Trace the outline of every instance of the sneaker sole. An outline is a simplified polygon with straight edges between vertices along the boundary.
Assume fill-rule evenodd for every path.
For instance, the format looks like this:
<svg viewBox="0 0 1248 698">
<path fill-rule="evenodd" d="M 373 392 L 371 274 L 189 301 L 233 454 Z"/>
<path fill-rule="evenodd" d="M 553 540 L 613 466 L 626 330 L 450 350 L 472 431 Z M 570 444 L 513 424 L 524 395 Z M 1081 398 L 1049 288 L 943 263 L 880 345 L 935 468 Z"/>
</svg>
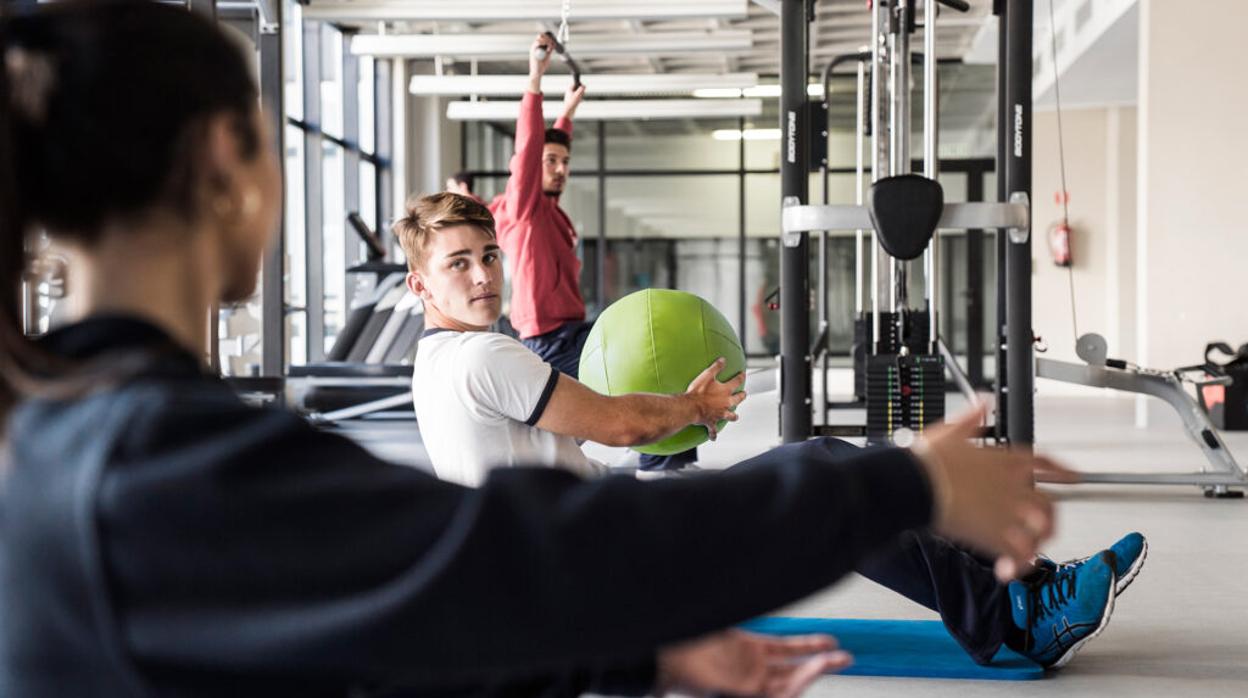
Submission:
<svg viewBox="0 0 1248 698">
<path fill-rule="evenodd" d="M 1139 573 L 1145 561 L 1148 551 L 1148 544 L 1145 538 L 1140 554 L 1131 566 L 1122 577 L 1118 580 L 1116 588 L 1116 595 L 1120 595 L 1133 581 Z"/>
<path fill-rule="evenodd" d="M 1059 669 L 1066 665 L 1085 644 L 1100 635 L 1107 626 L 1113 611 L 1117 593 L 1115 585 L 1108 597 L 1101 621 L 1095 630 L 1087 636 L 1077 642 L 1052 664 L 1045 668 L 1053 670 Z"/>
</svg>

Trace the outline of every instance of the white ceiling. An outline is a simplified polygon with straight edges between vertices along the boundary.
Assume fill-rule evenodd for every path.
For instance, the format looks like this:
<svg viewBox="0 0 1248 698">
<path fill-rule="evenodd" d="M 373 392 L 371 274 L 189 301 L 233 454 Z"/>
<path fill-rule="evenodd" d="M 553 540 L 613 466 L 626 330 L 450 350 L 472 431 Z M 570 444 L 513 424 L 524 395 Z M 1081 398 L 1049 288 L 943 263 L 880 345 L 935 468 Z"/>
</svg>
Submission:
<svg viewBox="0 0 1248 698">
<path fill-rule="evenodd" d="M 757 73 L 763 82 L 775 82 L 779 63 L 779 17 L 761 3 L 744 0 L 690 0 L 661 3 L 632 0 L 570 0 L 569 49 L 575 57 L 578 43 L 592 42 L 592 36 L 609 36 L 614 41 L 631 36 L 660 37 L 671 34 L 749 32 L 749 46 L 733 50 L 664 51 L 661 56 L 645 53 L 577 58 L 592 92 L 593 74 L 684 73 L 700 74 Z M 500 0 L 463 0 L 453 3 L 424 0 L 308 0 L 307 16 L 333 12 L 335 22 L 364 34 L 521 35 L 557 29 L 560 1 L 547 0 L 499 5 Z M 812 72 L 817 74 L 833 56 L 859 51 L 869 40 L 871 19 L 865 0 L 817 0 L 811 34 Z M 941 110 L 944 129 L 957 131 L 975 128 L 991 110 L 995 89 L 992 66 L 945 65 L 941 67 Z M 960 59 L 965 55 L 981 26 L 991 21 L 991 0 L 971 0 L 971 12 L 963 14 L 941 7 L 936 50 L 941 59 Z M 518 75 L 527 71 L 527 57 L 519 55 L 513 61 L 487 57 L 471 60 L 447 56 L 436 61 L 445 74 Z M 577 19 L 578 6 L 595 15 L 645 15 L 649 8 L 659 7 L 655 14 L 703 6 L 715 5 L 723 14 L 659 20 L 631 19 Z M 831 109 L 833 127 L 852 129 L 854 121 L 853 79 L 848 77 L 835 83 Z M 532 18 L 497 21 L 465 18 L 491 16 L 490 7 L 504 7 L 494 13 L 531 14 Z M 771 123 L 778 118 L 776 100 L 767 100 L 759 123 Z M 671 128 L 655 120 L 645 127 L 653 131 Z M 464 19 L 445 19 L 458 8 Z M 443 19 L 411 19 L 421 13 Z M 548 20 L 537 19 L 544 11 L 552 15 Z M 915 49 L 921 49 L 921 36 L 916 36 Z M 378 20 L 386 15 L 405 19 Z M 551 72 L 565 70 L 557 63 Z"/>
<path fill-rule="evenodd" d="M 672 32 L 712 33 L 747 29 L 751 37 L 750 47 L 735 50 L 708 52 L 690 51 L 660 58 L 641 55 L 583 59 L 585 73 L 692 72 L 751 72 L 775 76 L 778 72 L 779 44 L 779 17 L 756 2 L 721 0 L 716 5 L 738 8 L 724 16 L 708 16 L 652 21 L 633 19 L 577 20 L 578 0 L 570 0 L 570 47 L 574 53 L 578 37 L 597 35 L 618 38 L 633 35 L 659 35 Z M 399 19 L 382 23 L 372 17 L 385 16 L 384 8 L 391 8 L 395 17 L 413 14 L 413 0 L 308 0 L 309 14 L 333 11 L 346 18 L 338 22 L 366 33 L 423 34 L 526 34 L 555 28 L 556 20 L 464 21 Z M 815 5 L 816 19 L 811 31 L 812 61 L 816 66 L 835 55 L 859 50 L 869 39 L 871 19 L 864 0 L 819 0 Z M 971 0 L 972 10 L 964 15 L 942 8 L 937 50 L 940 57 L 961 57 L 991 9 L 991 0 Z M 601 15 L 603 6 L 619 6 L 619 14 L 644 14 L 644 9 L 629 10 L 636 7 L 656 4 L 626 0 L 581 0 Z M 518 60 L 484 63 L 478 66 L 482 73 L 520 73 L 526 68 L 522 55 Z M 463 7 L 465 16 L 473 15 L 496 0 L 463 0 L 451 6 Z M 368 18 L 350 18 L 352 7 L 369 8 Z M 445 17 L 447 2 L 436 12 Z"/>
<path fill-rule="evenodd" d="M 677 73 L 694 74 L 757 73 L 765 83 L 776 81 L 779 57 L 779 18 L 771 9 L 779 0 L 568 0 L 571 53 L 603 36 L 617 42 L 632 36 L 649 40 L 669 36 L 749 32 L 749 45 L 727 50 L 664 50 L 660 55 L 646 53 L 587 56 L 577 59 L 588 79 L 601 74 Z M 1038 0 L 1035 4 L 1036 101 L 1041 108 L 1052 103 L 1052 72 L 1049 22 L 1050 4 L 1059 28 L 1059 64 L 1064 102 L 1070 106 L 1134 102 L 1136 79 L 1136 0 Z M 518 35 L 556 29 L 563 0 L 305 0 L 306 16 L 328 15 L 337 24 L 364 34 Z M 971 10 L 962 14 L 940 6 L 937 53 L 941 59 L 966 59 L 975 64 L 941 66 L 941 114 L 945 130 L 966 131 L 992 127 L 995 96 L 995 24 L 991 14 L 992 0 L 970 0 Z M 871 19 L 866 0 L 816 0 L 811 36 L 812 72 L 817 74 L 832 56 L 859 51 L 869 40 Z M 514 59 L 440 57 L 438 69 L 447 74 L 516 75 L 527 71 L 527 58 L 520 54 Z M 854 110 L 851 78 L 837 84 L 831 104 L 834 125 L 852 128 Z M 777 108 L 769 99 L 762 122 Z M 557 63 L 551 72 L 564 71 Z"/>
<path fill-rule="evenodd" d="M 593 37 L 610 37 L 613 43 L 631 37 L 661 38 L 665 35 L 749 32 L 749 44 L 732 50 L 664 50 L 662 54 L 632 53 L 578 56 L 592 98 L 594 74 L 699 74 L 756 73 L 764 83 L 775 83 L 779 64 L 779 17 L 768 8 L 781 0 L 570 0 L 569 49 L 575 57 L 578 45 L 592 45 Z M 466 44 L 473 35 L 529 35 L 557 29 L 559 0 L 307 0 L 306 16 L 334 12 L 334 23 L 364 34 L 408 35 L 413 34 L 464 35 Z M 981 54 L 970 63 L 953 62 L 940 65 L 942 148 L 966 155 L 990 155 L 994 149 L 993 131 L 996 111 L 995 21 L 991 14 L 992 0 L 970 0 L 971 12 L 963 14 L 942 8 L 937 51 L 939 59 L 965 60 L 977 43 Z M 1134 75 L 1132 21 L 1115 23 L 1119 33 L 1080 43 L 1079 55 L 1058 55 L 1064 105 L 1094 99 L 1106 89 L 1104 65 L 1123 63 L 1121 73 Z M 817 0 L 811 34 L 812 73 L 817 75 L 833 56 L 860 51 L 870 38 L 871 19 L 866 0 Z M 416 74 L 521 75 L 527 71 L 527 57 L 520 52 L 513 58 L 444 56 L 420 61 Z M 735 120 L 683 119 L 608 123 L 608 133 L 624 135 L 708 135 L 713 128 L 736 128 Z M 686 210 L 691 193 L 673 191 L 669 201 L 650 191 L 642 199 L 650 208 L 623 212 L 660 231 L 672 228 L 684 234 L 692 233 L 687 220 L 671 225 L 659 224 Z M 855 111 L 853 78 L 835 80 L 830 103 L 833 128 L 853 129 Z M 1052 0 L 1059 24 L 1096 3 L 1097 13 L 1133 0 Z M 1052 70 L 1051 63 L 1044 63 L 1042 53 L 1048 50 L 1048 0 L 1038 0 L 1035 5 L 1037 71 Z M 765 98 L 761 115 L 750 120 L 751 125 L 770 128 L 778 122 L 778 100 Z M 914 133 L 921 133 L 921 80 L 916 80 Z M 1035 95 L 1041 103 L 1051 92 L 1038 75 Z M 663 19 L 652 18 L 673 12 L 692 16 Z M 615 204 L 629 203 L 621 190 Z M 1118 87 L 1135 82 L 1125 78 L 1114 83 Z M 917 35 L 913 49 L 921 50 L 921 35 Z M 551 72 L 565 71 L 557 62 Z M 715 14 L 696 11 L 714 7 Z"/>
<path fill-rule="evenodd" d="M 1060 77 L 1059 88 L 1063 107 L 1095 107 L 1136 104 L 1138 88 L 1139 14 L 1137 0 L 1059 0 L 1052 11 L 1057 30 L 1056 63 Z M 1037 108 L 1055 107 L 1053 39 L 1046 3 L 1041 2 L 1037 9 L 1035 33 L 1035 61 L 1034 100 Z"/>
</svg>

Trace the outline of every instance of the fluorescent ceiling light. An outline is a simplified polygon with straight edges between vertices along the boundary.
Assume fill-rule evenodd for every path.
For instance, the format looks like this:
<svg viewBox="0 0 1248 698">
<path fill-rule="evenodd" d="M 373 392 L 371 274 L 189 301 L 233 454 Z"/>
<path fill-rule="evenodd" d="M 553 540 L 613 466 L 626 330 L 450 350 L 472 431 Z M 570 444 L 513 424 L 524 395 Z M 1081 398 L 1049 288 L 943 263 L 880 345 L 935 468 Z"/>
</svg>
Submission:
<svg viewBox="0 0 1248 698">
<path fill-rule="evenodd" d="M 456 0 L 357 0 L 353 2 L 313 0 L 302 9 L 304 19 L 327 21 L 560 21 L 563 2 L 559 0 Z M 624 2 L 617 0 L 577 0 L 571 6 L 570 21 L 634 20 L 643 21 L 719 18 L 744 18 L 748 16 L 748 0 L 643 0 Z"/>
<path fill-rule="evenodd" d="M 357 35 L 351 41 L 352 54 L 405 58 L 428 58 L 439 56 L 482 57 L 489 56 L 505 56 L 517 59 L 527 57 L 534 37 L 529 34 L 465 34 Z M 640 54 L 655 56 L 680 55 L 695 52 L 747 51 L 752 47 L 752 36 L 749 30 L 727 30 L 712 32 L 666 32 L 631 35 L 627 34 L 574 34 L 566 46 L 575 58 Z"/>
<path fill-rule="evenodd" d="M 740 89 L 724 88 L 711 88 L 695 89 L 692 93 L 695 98 L 730 98 L 743 96 L 753 98 L 778 98 L 782 95 L 780 85 L 770 84 L 772 85 L 760 85 L 748 86 Z M 807 87 L 808 95 L 814 97 L 822 97 L 823 91 L 822 85 L 818 83 L 810 83 Z"/>
<path fill-rule="evenodd" d="M 713 139 L 723 141 L 738 141 L 743 139 L 748 141 L 759 140 L 779 140 L 781 137 L 781 130 L 777 128 L 775 129 L 745 129 L 744 132 L 737 129 L 721 129 L 713 130 L 711 135 Z"/>
<path fill-rule="evenodd" d="M 742 96 L 742 88 L 726 87 L 707 87 L 696 89 L 692 91 L 692 95 L 697 98 L 738 98 Z M 742 87 L 753 87 L 752 85 Z"/>
<path fill-rule="evenodd" d="M 762 114 L 762 104 L 760 100 L 745 99 L 717 100 L 671 99 L 667 100 L 592 100 L 581 103 L 577 111 L 577 118 L 583 120 L 651 120 L 697 118 L 750 117 Z M 452 120 L 463 121 L 514 121 L 519 115 L 519 101 L 454 101 L 447 104 L 447 117 Z M 545 102 L 544 109 L 545 114 L 557 114 L 562 112 L 563 105 L 561 101 Z"/>
<path fill-rule="evenodd" d="M 583 76 L 588 91 L 594 95 L 688 95 L 703 96 L 699 93 L 706 90 L 728 91 L 728 97 L 739 97 L 741 89 L 757 84 L 758 76 L 751 73 L 709 74 L 664 73 L 631 75 L 621 74 L 596 74 Z M 527 76 L 521 75 L 413 75 L 409 84 L 409 91 L 415 95 L 438 96 L 521 96 L 527 88 Z M 571 76 L 562 74 L 546 74 L 541 81 L 542 91 L 547 94 L 562 94 L 571 85 Z"/>
<path fill-rule="evenodd" d="M 743 95 L 748 97 L 767 98 L 777 98 L 781 96 L 781 88 L 777 83 L 772 85 L 760 85 L 744 90 Z"/>
</svg>

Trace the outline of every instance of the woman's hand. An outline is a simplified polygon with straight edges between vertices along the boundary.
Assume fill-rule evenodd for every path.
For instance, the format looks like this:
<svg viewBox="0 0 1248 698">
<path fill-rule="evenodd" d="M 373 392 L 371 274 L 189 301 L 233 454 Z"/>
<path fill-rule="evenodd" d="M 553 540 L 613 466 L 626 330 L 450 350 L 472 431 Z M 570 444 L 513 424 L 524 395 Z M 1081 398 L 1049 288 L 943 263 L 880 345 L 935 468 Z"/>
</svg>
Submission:
<svg viewBox="0 0 1248 698">
<path fill-rule="evenodd" d="M 742 696 L 764 696 L 768 698 L 794 698 L 804 692 L 814 680 L 824 673 L 842 670 L 852 664 L 852 657 L 846 652 L 838 650 L 835 639 L 826 635 L 775 637 L 731 629 L 662 650 L 659 655 L 660 695 L 670 690 L 697 695 L 709 693 L 724 693 Z"/>
</svg>

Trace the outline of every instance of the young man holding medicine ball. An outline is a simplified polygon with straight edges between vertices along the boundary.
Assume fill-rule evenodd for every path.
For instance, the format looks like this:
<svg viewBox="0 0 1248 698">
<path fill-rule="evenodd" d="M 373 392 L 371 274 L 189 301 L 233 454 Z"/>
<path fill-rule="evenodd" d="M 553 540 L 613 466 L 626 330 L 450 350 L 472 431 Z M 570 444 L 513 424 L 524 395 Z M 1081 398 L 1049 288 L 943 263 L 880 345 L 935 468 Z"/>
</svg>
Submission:
<svg viewBox="0 0 1248 698">
<path fill-rule="evenodd" d="M 409 261 L 408 287 L 425 301 L 427 330 L 418 347 L 413 372 L 413 399 L 424 442 L 439 476 L 468 485 L 478 485 L 494 468 L 541 464 L 588 476 L 606 473 L 606 467 L 584 456 L 576 439 L 621 446 L 649 444 L 694 423 L 713 429 L 716 420 L 737 418 L 730 410 L 744 398 L 741 375 L 724 384 L 716 380 L 719 361 L 694 379 L 685 395 L 636 394 L 613 397 L 597 394 L 506 336 L 487 331 L 500 314 L 501 262 L 489 212 L 468 198 L 442 192 L 410 202 L 407 215 L 395 223 L 395 232 Z M 1109 549 L 1073 565 L 1040 564 L 1021 582 L 1001 583 L 992 562 L 927 531 L 910 531 L 857 566 L 862 574 L 940 613 L 952 635 L 976 661 L 988 662 L 1003 643 L 1047 666 L 1062 666 L 1108 623 L 1118 580 L 1133 578 L 1144 558 L 1143 539 L 1132 533 Z M 942 470 L 972 463 L 1007 461 L 1031 456 L 974 447 L 964 441 L 980 421 L 975 413 L 936 431 L 918 449 L 939 483 Z M 731 469 L 756 467 L 796 460 L 835 462 L 868 454 L 841 440 L 818 439 L 773 449 Z M 1059 635 L 1064 622 L 1073 630 Z M 1032 465 L 1047 468 L 1042 458 Z"/>
</svg>

